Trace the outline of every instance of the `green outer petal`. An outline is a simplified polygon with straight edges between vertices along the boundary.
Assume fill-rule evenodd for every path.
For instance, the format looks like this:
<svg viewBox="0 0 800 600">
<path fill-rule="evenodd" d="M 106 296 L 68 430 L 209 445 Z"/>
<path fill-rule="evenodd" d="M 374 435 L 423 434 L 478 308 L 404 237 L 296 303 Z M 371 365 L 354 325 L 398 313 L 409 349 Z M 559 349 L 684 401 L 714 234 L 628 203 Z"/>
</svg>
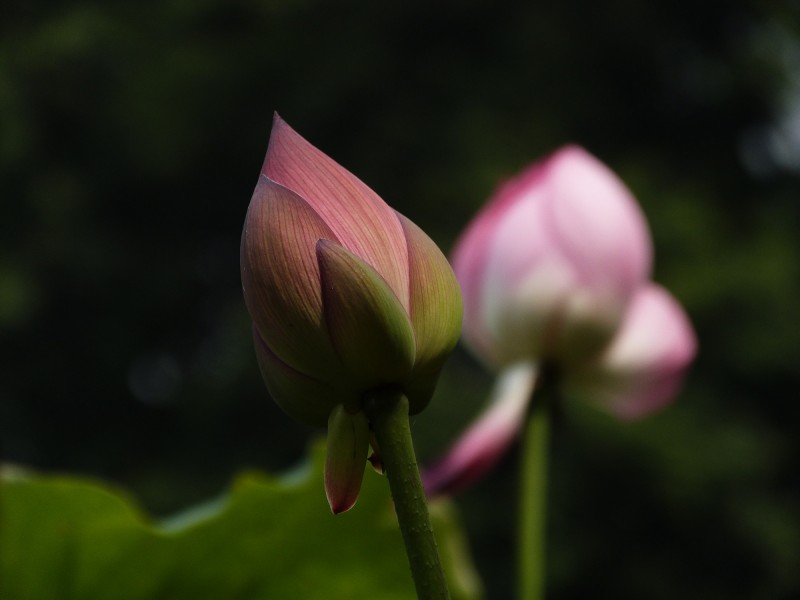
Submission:
<svg viewBox="0 0 800 600">
<path fill-rule="evenodd" d="M 241 275 L 246 305 L 262 338 L 276 356 L 295 370 L 318 379 L 334 380 L 339 369 L 337 358 L 324 330 L 318 264 L 315 251 L 316 243 L 320 238 L 336 240 L 331 230 L 304 200 L 291 191 L 262 176 L 255 190 L 246 217 L 241 246 Z"/>
<path fill-rule="evenodd" d="M 317 255 L 319 260 L 325 321 L 332 343 L 359 391 L 364 392 L 381 386 L 401 384 L 413 367 L 415 355 L 415 340 L 409 319 L 399 300 L 385 281 L 371 266 L 339 245 L 326 240 L 317 242 Z"/>
<path fill-rule="evenodd" d="M 406 389 L 412 414 L 420 411 L 426 406 L 434 392 L 439 373 L 447 357 L 459 339 L 462 322 L 463 310 L 460 286 L 446 258 L 429 236 L 411 221 L 398 213 L 408 244 L 411 303 L 410 317 L 416 340 L 416 359 L 414 369 L 407 381 Z"/>
<path fill-rule="evenodd" d="M 341 392 L 322 382 L 297 372 L 274 355 L 260 337 L 254 326 L 254 342 L 258 364 L 268 390 L 274 401 L 290 416 L 309 425 L 324 427 L 332 408 L 348 399 Z"/>
<path fill-rule="evenodd" d="M 333 513 L 338 514 L 346 511 L 353 507 L 359 494 L 365 470 L 370 438 L 369 424 L 364 413 L 360 411 L 354 414 L 349 413 L 340 404 L 332 409 L 328 422 L 327 452 L 324 473 L 324 481 L 327 499 Z"/>
</svg>

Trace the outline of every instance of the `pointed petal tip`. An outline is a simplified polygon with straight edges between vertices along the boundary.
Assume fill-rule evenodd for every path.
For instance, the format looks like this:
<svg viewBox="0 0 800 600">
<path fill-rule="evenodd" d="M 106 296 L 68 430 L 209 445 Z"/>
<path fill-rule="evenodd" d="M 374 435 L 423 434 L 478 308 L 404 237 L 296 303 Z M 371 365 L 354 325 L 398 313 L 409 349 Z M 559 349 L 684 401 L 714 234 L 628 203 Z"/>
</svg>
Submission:
<svg viewBox="0 0 800 600">
<path fill-rule="evenodd" d="M 391 208 L 371 189 L 352 173 L 312 144 L 283 120 L 280 116 L 275 115 L 268 147 L 261 171 L 271 179 L 285 186 L 305 200 L 333 231 L 342 245 L 374 267 L 386 280 L 406 307 L 408 302 L 408 264 L 407 248 L 400 223 Z"/>
<path fill-rule="evenodd" d="M 357 501 L 357 497 L 350 499 L 352 500 L 345 501 L 338 499 L 333 499 L 330 497 L 328 497 L 328 501 L 331 511 L 333 515 L 338 515 L 348 511 L 352 509 L 355 505 Z"/>
<path fill-rule="evenodd" d="M 321 238 L 317 240 L 315 248 L 318 259 L 320 258 L 320 256 L 330 251 L 336 246 L 341 247 L 341 245 L 327 239 Z"/>
<path fill-rule="evenodd" d="M 261 174 L 271 181 L 275 181 L 290 189 L 292 186 L 287 184 L 277 173 L 274 167 L 274 154 L 277 152 L 284 152 L 283 146 L 287 143 L 287 140 L 294 140 L 299 139 L 304 141 L 286 121 L 275 111 L 273 115 L 267 150 L 261 169 Z"/>
<path fill-rule="evenodd" d="M 367 458 L 372 467 L 375 472 L 380 475 L 384 475 L 385 473 L 382 459 L 375 451 Z"/>
<path fill-rule="evenodd" d="M 278 128 L 285 127 L 293 131 L 295 131 L 291 127 L 281 116 L 276 109 L 273 113 L 272 124 L 273 132 Z"/>
<path fill-rule="evenodd" d="M 350 474 L 350 479 L 345 481 L 337 481 L 330 477 L 325 478 L 325 486 L 326 498 L 332 514 L 337 515 L 348 511 L 354 507 L 358 499 L 361 483 L 361 477 L 363 477 L 363 466 L 359 475 L 354 472 Z"/>
</svg>

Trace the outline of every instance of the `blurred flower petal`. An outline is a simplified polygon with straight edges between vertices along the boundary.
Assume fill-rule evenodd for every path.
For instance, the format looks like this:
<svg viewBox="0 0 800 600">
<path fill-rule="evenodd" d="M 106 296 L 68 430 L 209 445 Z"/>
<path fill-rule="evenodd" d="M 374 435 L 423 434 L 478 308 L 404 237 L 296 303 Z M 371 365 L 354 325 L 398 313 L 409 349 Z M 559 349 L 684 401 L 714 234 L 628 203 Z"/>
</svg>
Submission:
<svg viewBox="0 0 800 600">
<path fill-rule="evenodd" d="M 465 306 L 465 340 L 480 358 L 494 369 L 524 359 L 553 358 L 578 361 L 597 353 L 611 339 L 637 287 L 643 283 L 650 269 L 651 251 L 646 223 L 636 202 L 620 180 L 599 161 L 578 147 L 570 146 L 533 165 L 514 180 L 502 186 L 486 208 L 473 221 L 457 245 L 454 255 L 454 267 L 463 289 Z"/>
<path fill-rule="evenodd" d="M 617 336 L 609 347 L 598 360 L 575 371 L 566 373 L 566 382 L 570 389 L 622 418 L 637 419 L 656 411 L 668 403 L 679 390 L 685 371 L 695 355 L 697 347 L 696 337 L 688 318 L 678 302 L 660 286 L 651 284 L 638 293 Z"/>
<path fill-rule="evenodd" d="M 428 495 L 457 492 L 467 487 L 482 476 L 500 460 L 523 426 L 528 405 L 535 385 L 538 368 L 534 363 L 521 363 L 505 369 L 498 377 L 488 407 L 473 423 L 445 456 L 424 472 L 423 479 Z"/>
<path fill-rule="evenodd" d="M 601 287 L 610 286 L 627 298 L 649 275 L 652 253 L 648 227 L 638 204 L 623 182 L 606 166 L 579 146 L 569 146 L 560 150 L 547 161 L 546 194 L 549 200 L 545 204 L 552 233 L 562 253 L 568 258 L 582 280 L 592 282 Z"/>
</svg>

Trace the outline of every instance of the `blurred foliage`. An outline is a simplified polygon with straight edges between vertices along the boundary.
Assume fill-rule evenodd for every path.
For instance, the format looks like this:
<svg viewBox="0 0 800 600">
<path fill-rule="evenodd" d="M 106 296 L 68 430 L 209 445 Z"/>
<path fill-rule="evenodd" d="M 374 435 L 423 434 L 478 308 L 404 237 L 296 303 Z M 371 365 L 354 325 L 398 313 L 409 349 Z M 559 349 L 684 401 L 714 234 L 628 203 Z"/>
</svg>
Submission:
<svg viewBox="0 0 800 600">
<path fill-rule="evenodd" d="M 656 252 L 655 277 L 683 301 L 697 328 L 702 352 L 676 406 L 642 424 L 622 425 L 567 402 L 554 442 L 549 598 L 793 598 L 800 594 L 800 450 L 798 441 L 800 226 L 800 7 L 796 1 L 744 0 L 683 4 L 625 0 L 493 5 L 475 0 L 437 3 L 179 0 L 154 3 L 33 1 L 0 6 L 0 440 L 4 461 L 104 478 L 131 490 L 149 510 L 161 515 L 219 493 L 241 468 L 282 469 L 302 456 L 310 432 L 288 419 L 268 400 L 256 368 L 238 277 L 238 239 L 276 108 L 305 137 L 350 169 L 447 248 L 499 181 L 563 143 L 579 142 L 621 174 L 641 202 L 652 226 Z M 512 597 L 515 455 L 459 500 L 489 598 Z M 414 421 L 421 456 L 434 456 L 479 407 L 492 379 L 461 350 L 451 359 L 433 406 Z"/>
<path fill-rule="evenodd" d="M 307 468 L 279 481 L 257 474 L 241 475 L 226 495 L 177 515 L 155 526 L 142 517 L 125 496 L 94 483 L 61 477 L 48 478 L 11 472 L 2 478 L 2 509 L 6 522 L 0 544 L 0 576 L 2 597 L 26 600 L 49 598 L 89 600 L 231 598 L 264 599 L 285 598 L 322 599 L 327 600 L 378 597 L 395 600 L 416 598 L 397 522 L 382 478 L 372 472 L 367 476 L 357 509 L 332 519 L 320 483 L 323 477 L 324 445 L 318 445 Z M 431 511 L 454 600 L 479 599 L 481 592 L 449 502 L 438 502 Z"/>
</svg>

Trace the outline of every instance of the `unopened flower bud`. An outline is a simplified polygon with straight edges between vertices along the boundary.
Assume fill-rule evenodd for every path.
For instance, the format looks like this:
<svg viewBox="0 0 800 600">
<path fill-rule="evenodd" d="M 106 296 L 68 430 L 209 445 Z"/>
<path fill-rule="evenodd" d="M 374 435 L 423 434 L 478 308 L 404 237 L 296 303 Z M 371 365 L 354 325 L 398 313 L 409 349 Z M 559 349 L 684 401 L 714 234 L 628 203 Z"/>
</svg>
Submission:
<svg viewBox="0 0 800 600">
<path fill-rule="evenodd" d="M 430 400 L 443 362 L 458 340 L 462 313 L 460 289 L 446 258 L 428 236 L 406 218 L 396 212 L 360 180 L 303 139 L 276 115 L 265 162 L 248 210 L 241 243 L 241 270 L 245 302 L 253 320 L 256 352 L 262 375 L 273 398 L 289 415 L 311 425 L 328 425 L 332 429 L 329 468 L 326 472 L 326 486 L 333 511 L 346 510 L 356 500 L 352 493 L 358 467 L 341 459 L 351 441 L 358 444 L 360 457 L 365 419 L 360 412 L 366 395 L 383 388 L 395 388 L 407 396 L 411 414 L 421 411 Z M 360 423 L 358 432 L 344 433 L 354 423 Z"/>
</svg>

